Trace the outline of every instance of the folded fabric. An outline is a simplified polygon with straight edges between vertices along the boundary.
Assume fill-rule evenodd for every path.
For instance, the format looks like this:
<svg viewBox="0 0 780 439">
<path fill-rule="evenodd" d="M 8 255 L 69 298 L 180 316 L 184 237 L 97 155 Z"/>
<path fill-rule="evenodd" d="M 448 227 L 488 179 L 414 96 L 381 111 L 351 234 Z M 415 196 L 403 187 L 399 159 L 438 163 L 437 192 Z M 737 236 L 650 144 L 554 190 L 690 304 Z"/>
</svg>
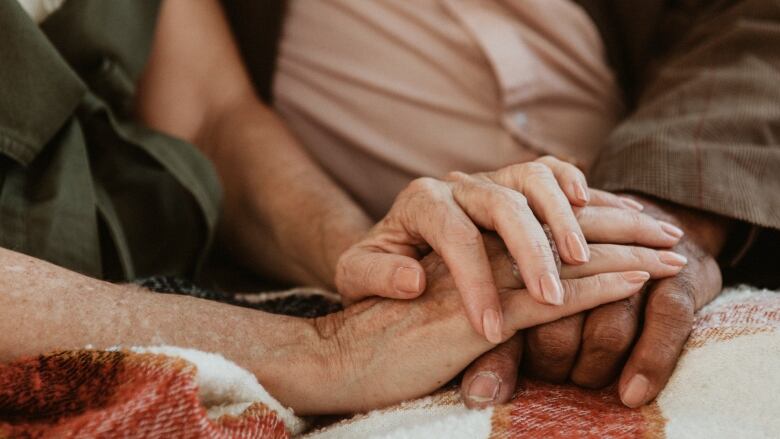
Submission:
<svg viewBox="0 0 780 439">
<path fill-rule="evenodd" d="M 676 370 L 664 392 L 649 406 L 634 410 L 622 406 L 614 386 L 600 390 L 588 390 L 569 385 L 562 386 L 522 379 L 510 404 L 475 412 L 464 407 L 456 388 L 443 389 L 435 395 L 344 420 L 308 433 L 305 438 L 480 438 L 569 437 L 620 438 L 628 437 L 685 438 L 780 437 L 780 374 L 780 294 L 743 287 L 727 291 L 697 314 L 696 324 Z M 154 347 L 101 351 L 89 349 L 55 353 L 0 366 L 0 437 L 236 437 L 281 438 L 301 435 L 307 424 L 269 396 L 253 375 L 218 355 L 171 347 Z"/>
</svg>

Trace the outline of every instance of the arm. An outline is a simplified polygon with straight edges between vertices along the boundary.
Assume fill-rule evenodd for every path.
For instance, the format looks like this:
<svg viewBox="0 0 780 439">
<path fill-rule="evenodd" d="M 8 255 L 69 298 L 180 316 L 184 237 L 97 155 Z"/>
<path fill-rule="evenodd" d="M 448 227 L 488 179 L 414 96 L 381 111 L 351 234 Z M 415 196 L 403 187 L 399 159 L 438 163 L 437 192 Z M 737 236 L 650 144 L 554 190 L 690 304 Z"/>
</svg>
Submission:
<svg viewBox="0 0 780 439">
<path fill-rule="evenodd" d="M 550 158 L 552 169 L 542 162 L 494 173 L 497 181 L 454 174 L 448 183 L 423 179 L 409 189 L 373 236 L 364 242 L 363 253 L 351 256 L 335 270 L 339 256 L 371 226 L 365 214 L 308 158 L 275 116 L 256 99 L 217 1 L 166 0 L 163 7 L 150 61 L 142 80 L 138 106 L 143 119 L 154 128 L 193 142 L 214 162 L 224 184 L 226 201 L 221 231 L 227 245 L 259 272 L 275 273 L 292 282 L 331 286 L 338 271 L 339 290 L 359 299 L 370 293 L 393 297 L 413 298 L 423 292 L 425 273 L 417 260 L 418 250 L 428 245 L 444 256 L 459 282 L 474 329 L 496 342 L 499 338 L 502 319 L 499 300 L 475 223 L 498 231 L 511 241 L 533 296 L 542 299 L 542 289 L 554 304 L 561 302 L 561 287 L 542 228 L 522 195 L 509 191 L 511 187 L 525 194 L 551 226 L 565 260 L 587 260 L 587 250 L 567 198 L 581 204 L 588 200 L 583 175 Z M 555 168 L 564 180 L 565 193 L 557 184 Z M 380 280 L 382 288 L 370 288 Z M 579 191 L 572 186 L 576 179 Z"/>
<path fill-rule="evenodd" d="M 659 67 L 650 74 L 635 75 L 648 78 L 635 112 L 612 133 L 591 173 L 591 184 L 611 191 L 633 192 L 762 227 L 780 228 L 780 216 L 777 209 L 780 201 L 780 145 L 777 141 L 780 93 L 776 85 L 780 78 L 780 7 L 776 2 L 761 0 L 729 1 L 729 8 L 698 6 L 681 14 L 685 19 L 676 21 L 683 29 L 660 27 L 667 40 L 671 35 L 674 42 L 667 51 L 653 60 Z"/>
<path fill-rule="evenodd" d="M 255 271 L 294 283 L 332 286 L 336 262 L 340 253 L 367 231 L 371 222 L 351 199 L 327 177 L 305 152 L 276 116 L 258 100 L 247 76 L 217 0 L 166 0 L 162 7 L 150 59 L 140 84 L 138 109 L 141 119 L 151 127 L 194 143 L 213 161 L 223 182 L 225 197 L 220 234 L 223 244 Z"/>
<path fill-rule="evenodd" d="M 255 374 L 259 380 L 277 399 L 303 414 L 327 411 L 327 393 L 317 393 L 329 376 L 327 353 L 335 351 L 322 342 L 312 321 L 269 314 L 261 312 L 183 296 L 151 293 L 136 286 L 111 284 L 90 278 L 24 255 L 0 248 L 0 361 L 8 361 L 19 357 L 41 354 L 55 350 L 82 348 L 89 345 L 99 348 L 118 346 L 172 345 L 220 353 Z"/>
<path fill-rule="evenodd" d="M 341 312 L 314 320 L 285 317 L 184 296 L 149 293 L 133 286 L 116 285 L 92 279 L 9 250 L 0 249 L 0 362 L 59 349 L 81 348 L 89 344 L 98 349 L 118 346 L 172 345 L 219 353 L 255 374 L 271 395 L 300 414 L 345 413 L 368 410 L 427 394 L 447 382 L 492 345 L 472 331 L 460 307 L 452 279 L 434 254 L 423 262 L 431 276 L 431 292 L 416 301 L 371 299 Z M 609 273 L 564 283 L 565 297 L 562 306 L 553 307 L 535 302 L 524 289 L 502 288 L 502 301 L 507 313 L 503 336 L 508 337 L 520 328 L 545 322 L 635 293 L 650 276 L 646 272 Z"/>
</svg>

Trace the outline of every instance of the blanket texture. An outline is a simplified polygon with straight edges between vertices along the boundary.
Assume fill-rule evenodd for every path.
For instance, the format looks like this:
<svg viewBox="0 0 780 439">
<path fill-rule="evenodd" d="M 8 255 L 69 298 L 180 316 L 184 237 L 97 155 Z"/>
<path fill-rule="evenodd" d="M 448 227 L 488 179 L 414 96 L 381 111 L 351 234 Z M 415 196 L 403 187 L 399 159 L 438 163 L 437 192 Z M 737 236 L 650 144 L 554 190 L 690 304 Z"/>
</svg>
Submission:
<svg viewBox="0 0 780 439">
<path fill-rule="evenodd" d="M 306 432 L 307 424 L 269 396 L 251 374 L 218 355 L 171 347 L 136 348 L 101 351 L 87 349 L 49 354 L 0 366 L 0 437 L 239 437 L 278 438 L 304 436 L 308 438 L 484 438 L 567 437 L 622 438 L 626 437 L 675 438 L 780 437 L 780 380 L 777 373 L 780 363 L 780 294 L 743 287 L 727 291 L 698 314 L 695 327 L 676 370 L 666 389 L 652 404 L 634 411 L 621 405 L 614 386 L 595 391 L 522 379 L 510 404 L 475 412 L 465 408 L 455 387 L 446 388 L 428 397 L 340 421 Z M 294 303 L 296 308 L 310 297 L 318 314 L 332 309 L 331 296 L 309 292 L 232 298 L 254 307 L 271 306 L 282 312 L 287 304 Z"/>
</svg>

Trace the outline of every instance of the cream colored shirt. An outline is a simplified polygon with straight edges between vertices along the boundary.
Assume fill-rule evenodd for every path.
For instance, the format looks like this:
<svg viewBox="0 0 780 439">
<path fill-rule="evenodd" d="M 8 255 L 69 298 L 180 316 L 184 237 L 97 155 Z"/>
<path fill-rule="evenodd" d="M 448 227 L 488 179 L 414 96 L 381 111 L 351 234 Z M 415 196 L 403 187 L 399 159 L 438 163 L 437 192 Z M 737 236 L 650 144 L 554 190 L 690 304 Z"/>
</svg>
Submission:
<svg viewBox="0 0 780 439">
<path fill-rule="evenodd" d="M 274 88 L 275 106 L 293 132 L 327 171 L 374 217 L 383 216 L 402 187 L 417 176 L 441 176 L 454 169 L 469 172 L 489 170 L 551 154 L 570 159 L 587 169 L 594 160 L 604 139 L 624 112 L 620 91 L 605 59 L 605 51 L 596 27 L 580 7 L 568 0 L 292 0 L 281 45 Z"/>
</svg>

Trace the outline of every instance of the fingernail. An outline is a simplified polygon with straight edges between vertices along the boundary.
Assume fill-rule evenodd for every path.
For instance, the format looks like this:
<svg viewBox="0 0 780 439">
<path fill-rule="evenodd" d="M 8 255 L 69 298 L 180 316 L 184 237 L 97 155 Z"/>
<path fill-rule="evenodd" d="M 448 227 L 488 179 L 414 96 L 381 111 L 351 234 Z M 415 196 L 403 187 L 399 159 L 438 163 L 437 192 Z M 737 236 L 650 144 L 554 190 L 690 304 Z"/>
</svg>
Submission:
<svg viewBox="0 0 780 439">
<path fill-rule="evenodd" d="M 468 389 L 468 398 L 473 402 L 482 404 L 495 401 L 496 398 L 499 392 L 501 383 L 497 375 L 492 372 L 479 372 L 473 379 Z"/>
<path fill-rule="evenodd" d="M 622 393 L 621 398 L 624 404 L 629 407 L 634 408 L 638 407 L 644 404 L 649 390 L 649 382 L 647 378 L 641 374 L 637 374 L 629 381 Z"/>
<path fill-rule="evenodd" d="M 542 275 L 540 280 L 540 284 L 543 297 L 549 303 L 555 305 L 563 305 L 563 291 L 558 276 L 549 272 Z"/>
<path fill-rule="evenodd" d="M 574 259 L 579 262 L 584 263 L 589 261 L 589 252 L 587 248 L 580 237 L 574 232 L 571 232 L 567 235 L 566 240 L 567 246 L 572 257 Z"/>
<path fill-rule="evenodd" d="M 666 251 L 659 251 L 658 255 L 661 262 L 667 265 L 678 267 L 684 267 L 688 262 L 686 257 L 680 254 L 674 252 Z"/>
<path fill-rule="evenodd" d="M 663 231 L 668 234 L 677 239 L 681 238 L 684 234 L 684 231 L 678 227 L 674 226 L 674 225 L 664 221 L 658 221 Z"/>
<path fill-rule="evenodd" d="M 588 203 L 590 201 L 590 197 L 588 192 L 584 185 L 580 182 L 575 182 L 573 186 L 574 186 L 574 190 L 575 196 L 578 200 L 584 203 Z"/>
<path fill-rule="evenodd" d="M 621 200 L 625 207 L 627 207 L 638 211 L 642 211 L 644 210 L 644 206 L 640 203 L 630 198 L 624 197 L 620 197 Z"/>
<path fill-rule="evenodd" d="M 404 294 L 411 295 L 415 295 L 421 293 L 421 281 L 420 272 L 416 269 L 404 267 L 399 267 L 396 271 L 394 277 L 394 286 L 396 290 Z"/>
<path fill-rule="evenodd" d="M 629 272 L 621 273 L 625 280 L 632 283 L 643 283 L 647 282 L 650 278 L 650 274 L 648 272 L 638 271 L 633 271 Z"/>
<path fill-rule="evenodd" d="M 499 313 L 493 309 L 489 309 L 483 312 L 483 331 L 487 340 L 491 343 L 498 344 L 502 342 L 502 326 Z"/>
</svg>

